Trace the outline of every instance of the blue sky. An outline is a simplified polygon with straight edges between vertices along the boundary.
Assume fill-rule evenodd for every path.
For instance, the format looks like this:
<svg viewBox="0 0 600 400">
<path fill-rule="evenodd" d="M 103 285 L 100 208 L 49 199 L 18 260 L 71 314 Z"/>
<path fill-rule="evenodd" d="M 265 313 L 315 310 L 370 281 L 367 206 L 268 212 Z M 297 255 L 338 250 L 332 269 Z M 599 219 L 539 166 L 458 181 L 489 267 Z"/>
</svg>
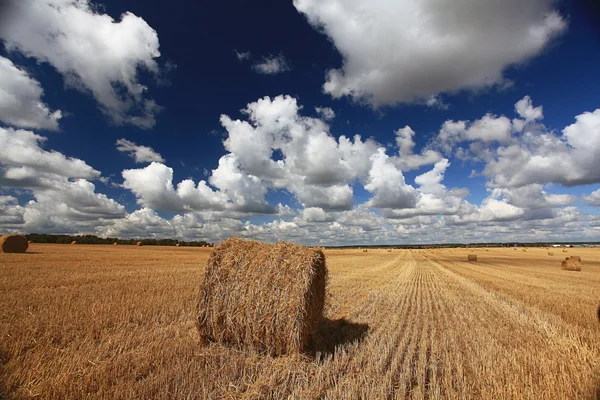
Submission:
<svg viewBox="0 0 600 400">
<path fill-rule="evenodd" d="M 315 1 L 220 2 L 208 5 L 128 1 L 29 0 L 6 3 L 0 13 L 0 232 L 90 233 L 123 237 L 168 237 L 217 241 L 233 235 L 270 241 L 284 239 L 310 244 L 571 240 L 600 240 L 600 107 L 599 103 L 600 35 L 592 3 L 539 0 L 529 2 L 409 1 L 376 0 L 367 5 L 355 0 Z"/>
</svg>

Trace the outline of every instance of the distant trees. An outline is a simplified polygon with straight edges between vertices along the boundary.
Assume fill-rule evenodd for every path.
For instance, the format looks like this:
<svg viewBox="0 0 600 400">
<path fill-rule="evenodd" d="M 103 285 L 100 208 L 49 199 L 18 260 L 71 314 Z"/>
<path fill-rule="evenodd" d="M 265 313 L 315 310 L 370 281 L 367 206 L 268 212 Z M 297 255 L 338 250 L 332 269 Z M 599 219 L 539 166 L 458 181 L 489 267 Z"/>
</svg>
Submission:
<svg viewBox="0 0 600 400">
<path fill-rule="evenodd" d="M 174 239 L 121 239 L 113 237 L 103 238 L 93 235 L 63 235 L 47 234 L 32 233 L 24 235 L 33 243 L 49 243 L 68 244 L 76 240 L 80 244 L 110 244 L 117 243 L 121 245 L 135 245 L 139 241 L 145 246 L 151 246 L 155 245 L 160 246 L 174 246 L 178 244 L 181 246 L 208 247 L 212 247 L 214 245 L 205 241 L 181 241 Z"/>
</svg>

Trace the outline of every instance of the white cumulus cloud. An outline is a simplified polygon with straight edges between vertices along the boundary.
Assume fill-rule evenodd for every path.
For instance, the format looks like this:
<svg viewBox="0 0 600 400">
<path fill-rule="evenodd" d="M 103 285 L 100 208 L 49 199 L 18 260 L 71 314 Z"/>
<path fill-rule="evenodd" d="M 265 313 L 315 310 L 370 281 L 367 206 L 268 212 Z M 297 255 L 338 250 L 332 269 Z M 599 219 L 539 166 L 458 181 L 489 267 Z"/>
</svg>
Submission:
<svg viewBox="0 0 600 400">
<path fill-rule="evenodd" d="M 108 15 L 100 13 L 90 0 L 22 0 L 14 3 L 10 18 L 5 19 L 0 27 L 0 36 L 8 50 L 17 51 L 53 66 L 63 77 L 67 85 L 81 91 L 91 93 L 99 103 L 101 109 L 115 124 L 131 124 L 144 128 L 151 128 L 155 123 L 155 115 L 161 109 L 147 94 L 147 87 L 138 81 L 138 69 L 142 68 L 154 74 L 160 73 L 155 59 L 160 56 L 158 34 L 143 19 L 127 11 L 116 21 Z"/>
<path fill-rule="evenodd" d="M 505 84 L 504 71 L 507 67 L 524 62 L 536 56 L 558 35 L 566 29 L 566 20 L 553 8 L 554 0 L 532 0 L 525 3 L 516 0 L 498 1 L 438 0 L 375 0 L 367 2 L 356 0 L 295 0 L 294 4 L 297 10 L 305 15 L 311 25 L 328 36 L 343 57 L 343 66 L 328 71 L 323 89 L 334 97 L 348 96 L 375 106 L 405 102 L 430 103 L 431 96 L 466 89 L 476 89 Z"/>
<path fill-rule="evenodd" d="M 54 130 L 58 130 L 58 121 L 62 116 L 61 110 L 51 111 L 47 105 L 42 102 L 43 90 L 38 81 L 30 77 L 27 72 L 17 67 L 8 59 L 0 56 L 0 120 L 15 127 Z"/>
</svg>

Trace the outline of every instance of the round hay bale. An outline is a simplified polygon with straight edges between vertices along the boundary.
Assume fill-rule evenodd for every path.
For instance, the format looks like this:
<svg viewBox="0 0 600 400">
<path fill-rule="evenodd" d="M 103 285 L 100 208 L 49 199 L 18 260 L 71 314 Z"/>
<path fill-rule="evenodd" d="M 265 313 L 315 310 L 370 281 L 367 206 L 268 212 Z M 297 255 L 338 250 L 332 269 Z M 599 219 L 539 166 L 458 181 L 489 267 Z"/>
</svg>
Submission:
<svg viewBox="0 0 600 400">
<path fill-rule="evenodd" d="M 568 251 L 565 249 L 561 250 L 566 253 Z"/>
<path fill-rule="evenodd" d="M 561 263 L 561 267 L 563 270 L 574 271 L 581 271 L 581 262 L 576 259 L 577 258 L 570 257 L 566 257 Z"/>
<path fill-rule="evenodd" d="M 113 246 L 117 246 L 118 244 L 119 243 L 115 242 L 114 241 Z"/>
<path fill-rule="evenodd" d="M 74 240 L 74 241 L 71 242 L 72 245 L 78 244 L 78 242 Z"/>
<path fill-rule="evenodd" d="M 28 248 L 29 243 L 27 239 L 23 236 L 14 234 L 9 234 L 11 235 L 0 236 L 0 252 L 7 253 L 25 253 Z"/>
<path fill-rule="evenodd" d="M 477 261 L 477 255 L 471 254 L 469 254 L 468 257 L 468 261 Z"/>
<path fill-rule="evenodd" d="M 523 252 L 527 252 L 527 249 L 522 249 Z"/>
<path fill-rule="evenodd" d="M 580 262 L 582 261 L 580 256 L 570 256 L 570 258 L 575 259 Z"/>
<path fill-rule="evenodd" d="M 181 246 L 178 242 L 176 245 L 176 247 L 180 247 Z"/>
<path fill-rule="evenodd" d="M 363 252 L 368 252 L 368 250 L 366 249 L 364 249 Z"/>
<path fill-rule="evenodd" d="M 136 244 L 136 246 L 140 246 L 139 247 L 143 246 L 142 242 L 140 241 L 139 240 Z"/>
<path fill-rule="evenodd" d="M 280 242 L 273 245 L 234 238 L 221 243 L 214 248 L 207 263 L 201 290 L 197 327 L 203 341 L 226 343 L 239 348 L 247 348 L 274 355 L 308 350 L 315 336 L 324 308 L 328 273 L 323 252 L 319 249 L 305 247 L 286 242 Z"/>
<path fill-rule="evenodd" d="M 549 257 L 550 256 L 553 256 L 554 254 L 554 252 L 548 252 Z"/>
</svg>

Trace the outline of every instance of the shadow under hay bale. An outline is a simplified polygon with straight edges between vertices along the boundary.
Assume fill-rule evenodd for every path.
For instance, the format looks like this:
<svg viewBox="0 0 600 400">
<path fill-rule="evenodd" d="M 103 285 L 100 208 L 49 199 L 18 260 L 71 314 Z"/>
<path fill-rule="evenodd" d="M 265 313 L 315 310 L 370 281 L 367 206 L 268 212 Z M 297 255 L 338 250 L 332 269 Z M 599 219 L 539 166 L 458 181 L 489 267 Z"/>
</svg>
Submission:
<svg viewBox="0 0 600 400">
<path fill-rule="evenodd" d="M 327 279 L 325 256 L 321 250 L 283 242 L 272 245 L 255 241 L 245 241 L 235 238 L 221 243 L 215 247 L 208 260 L 201 289 L 197 326 L 202 341 L 226 343 L 235 347 L 254 350 L 272 355 L 309 351 L 309 343 L 315 339 L 319 324 L 323 317 Z"/>
<path fill-rule="evenodd" d="M 12 234 L 10 235 L 0 236 L 0 252 L 5 253 L 25 253 L 29 246 L 29 242 L 24 236 Z"/>
<path fill-rule="evenodd" d="M 561 267 L 563 270 L 574 271 L 581 271 L 581 262 L 576 259 L 577 258 L 571 257 L 566 257 L 561 263 Z"/>
<path fill-rule="evenodd" d="M 316 333 L 308 346 L 308 352 L 313 355 L 317 353 L 326 354 L 334 354 L 337 347 L 362 341 L 366 336 L 369 330 L 369 325 L 361 323 L 354 323 L 343 318 L 333 320 L 326 318 L 322 318 L 318 325 Z"/>
<path fill-rule="evenodd" d="M 477 255 L 470 254 L 469 256 L 468 254 L 468 261 L 477 261 Z"/>
</svg>

